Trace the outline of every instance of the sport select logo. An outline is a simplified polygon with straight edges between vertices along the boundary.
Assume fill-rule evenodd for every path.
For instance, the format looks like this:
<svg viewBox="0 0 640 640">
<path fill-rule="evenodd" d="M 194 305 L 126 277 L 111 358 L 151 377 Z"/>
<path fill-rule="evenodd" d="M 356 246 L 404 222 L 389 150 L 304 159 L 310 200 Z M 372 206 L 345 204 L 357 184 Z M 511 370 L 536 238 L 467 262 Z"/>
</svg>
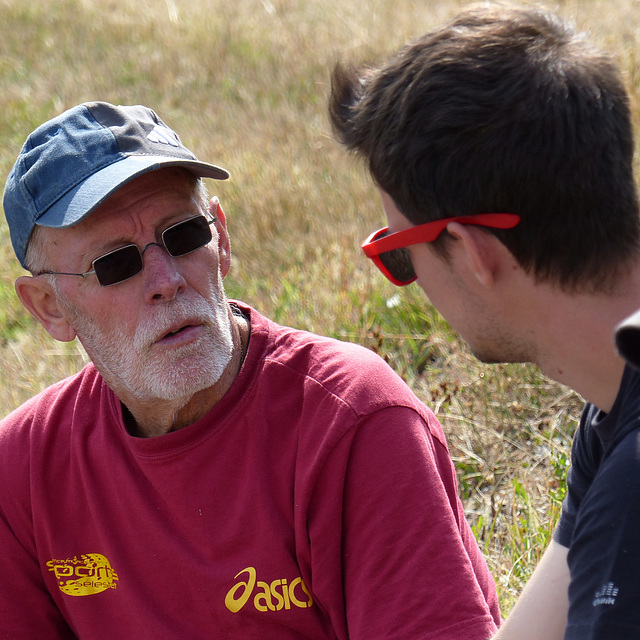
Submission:
<svg viewBox="0 0 640 640">
<path fill-rule="evenodd" d="M 103 555 L 95 553 L 81 555 L 80 560 L 76 557 L 64 560 L 51 560 L 46 563 L 47 567 L 55 574 L 60 591 L 70 596 L 83 596 L 96 594 L 109 589 L 116 589 L 117 585 L 118 575 L 112 568 L 108 560 Z"/>
<path fill-rule="evenodd" d="M 253 595 L 253 604 L 258 611 L 266 612 L 271 611 L 290 610 L 292 605 L 299 608 L 307 608 L 313 606 L 313 599 L 302 578 L 298 577 L 290 582 L 286 579 L 277 579 L 269 583 L 257 580 L 256 568 L 248 567 L 237 574 L 233 579 L 237 579 L 243 574 L 247 574 L 247 579 L 239 581 L 230 589 L 225 598 L 225 605 L 231 612 L 235 613 L 241 610 Z"/>
</svg>

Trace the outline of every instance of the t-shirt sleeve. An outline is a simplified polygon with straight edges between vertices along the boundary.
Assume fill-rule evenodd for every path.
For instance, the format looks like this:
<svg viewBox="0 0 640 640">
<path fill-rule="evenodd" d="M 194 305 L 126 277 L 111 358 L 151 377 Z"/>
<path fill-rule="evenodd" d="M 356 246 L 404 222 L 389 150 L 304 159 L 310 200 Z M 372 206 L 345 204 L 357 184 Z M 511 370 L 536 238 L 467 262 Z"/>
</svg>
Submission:
<svg viewBox="0 0 640 640">
<path fill-rule="evenodd" d="M 17 640 L 31 640 L 35 638 L 47 638 L 47 640 L 74 640 L 76 637 L 65 622 L 44 585 L 38 564 L 15 537 L 5 521 L 4 517 L 0 514 L 0 549 L 2 549 L 0 566 L 0 636 Z"/>
<path fill-rule="evenodd" d="M 29 491 L 30 468 L 28 459 L 24 452 L 29 448 L 18 433 L 20 425 L 17 418 L 18 413 L 0 422 L 0 513 L 0 637 L 15 640 L 31 640 L 35 638 L 45 638 L 49 640 L 74 640 L 76 637 L 66 623 L 45 586 L 37 556 L 33 531 L 33 516 Z"/>
<path fill-rule="evenodd" d="M 640 525 L 640 437 L 637 432 L 632 432 L 623 439 L 603 462 L 597 475 L 582 500 L 580 510 L 576 517 L 568 560 L 571 576 L 569 591 L 569 614 L 565 640 L 629 640 L 637 638 L 640 627 L 640 608 L 638 604 L 638 577 L 640 573 L 640 539 L 638 532 Z"/>
<path fill-rule="evenodd" d="M 597 472 L 599 463 L 602 453 L 602 447 L 600 442 L 593 432 L 591 425 L 592 419 L 598 410 L 590 404 L 584 410 L 572 444 L 571 457 L 571 466 L 567 475 L 567 493 L 563 502 L 561 515 L 554 534 L 554 540 L 559 544 L 567 548 L 571 547 L 578 512 L 583 500 L 589 489 Z"/>
<path fill-rule="evenodd" d="M 342 484 L 341 562 L 348 636 L 353 640 L 384 638 L 431 638 L 441 640 L 485 640 L 495 632 L 499 614 L 494 584 L 465 519 L 458 496 L 454 469 L 445 445 L 433 436 L 424 418 L 412 409 L 392 406 L 363 419 L 353 440 L 344 439 L 328 461 L 319 487 L 327 501 L 335 490 L 335 479 L 346 469 Z M 313 569 L 316 579 L 324 570 L 316 564 Z M 329 518 L 318 518 L 318 522 L 330 522 Z"/>
</svg>

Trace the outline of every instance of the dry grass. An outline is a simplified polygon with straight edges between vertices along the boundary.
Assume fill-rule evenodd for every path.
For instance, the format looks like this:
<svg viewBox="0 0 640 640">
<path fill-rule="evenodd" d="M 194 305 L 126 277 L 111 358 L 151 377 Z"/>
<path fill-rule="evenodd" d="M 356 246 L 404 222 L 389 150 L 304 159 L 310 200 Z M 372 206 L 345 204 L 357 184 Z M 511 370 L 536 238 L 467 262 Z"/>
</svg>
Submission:
<svg viewBox="0 0 640 640">
<path fill-rule="evenodd" d="M 376 60 L 469 3 L 455 0 L 371 0 L 355 3 L 338 0 L 142 0 L 50 0 L 46 3 L 0 0 L 0 187 L 26 135 L 41 122 L 78 103 L 95 99 L 152 106 L 198 156 L 230 168 L 232 180 L 215 186 L 228 216 L 234 251 L 234 266 L 227 280 L 228 294 L 247 301 L 277 321 L 363 343 L 383 355 L 426 403 L 435 408 L 448 433 L 468 514 L 499 584 L 504 611 L 508 610 L 548 541 L 557 515 L 570 439 L 582 401 L 527 366 L 484 366 L 476 362 L 416 289 L 397 292 L 377 274 L 359 253 L 359 241 L 384 218 L 366 173 L 332 141 L 326 117 L 327 78 L 335 60 Z M 79 368 L 86 359 L 80 347 L 52 342 L 21 309 L 13 292 L 13 281 L 20 271 L 11 253 L 4 219 L 0 224 L 0 414 L 4 414 L 45 386 Z M 639 91 L 636 45 L 640 6 L 636 0 L 567 0 L 558 4 L 559 11 L 620 57 L 636 105 Z"/>
</svg>

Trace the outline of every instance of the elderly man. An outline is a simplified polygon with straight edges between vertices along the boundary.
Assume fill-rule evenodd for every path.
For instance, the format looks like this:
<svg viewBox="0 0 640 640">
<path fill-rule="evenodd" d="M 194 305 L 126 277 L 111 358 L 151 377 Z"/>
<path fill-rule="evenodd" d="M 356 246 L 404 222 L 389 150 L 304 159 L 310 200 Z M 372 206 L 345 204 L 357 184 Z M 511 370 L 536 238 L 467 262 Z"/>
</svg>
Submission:
<svg viewBox="0 0 640 640">
<path fill-rule="evenodd" d="M 230 247 L 224 214 L 216 197 L 209 201 L 200 178 L 227 179 L 226 170 L 198 161 L 152 110 L 96 102 L 80 105 L 47 122 L 29 136 L 6 184 L 4 206 L 16 255 L 31 275 L 18 278 L 15 288 L 22 302 L 56 340 L 80 339 L 92 362 L 76 375 L 45 390 L 0 422 L 0 636 L 12 638 L 275 638 L 421 638 L 486 640 L 500 620 L 495 587 L 465 519 L 456 489 L 456 479 L 440 424 L 381 359 L 366 349 L 276 325 L 245 304 L 225 299 L 223 280 L 230 267 Z"/>
<path fill-rule="evenodd" d="M 567 497 L 553 542 L 498 637 L 518 640 L 635 640 L 640 635 L 640 536 L 640 374 L 627 367 L 613 347 L 613 331 L 620 321 L 640 306 L 640 222 L 633 170 L 633 144 L 629 102 L 619 71 L 610 58 L 550 12 L 534 7 L 483 4 L 463 11 L 449 23 L 409 44 L 379 68 L 350 71 L 336 69 L 330 113 L 341 141 L 364 158 L 380 191 L 389 226 L 371 235 L 362 248 L 389 279 L 400 286 L 416 281 L 483 362 L 536 362 L 548 376 L 573 388 L 589 401 L 574 439 Z M 634 338 L 623 329 L 618 338 L 631 351 Z"/>
</svg>

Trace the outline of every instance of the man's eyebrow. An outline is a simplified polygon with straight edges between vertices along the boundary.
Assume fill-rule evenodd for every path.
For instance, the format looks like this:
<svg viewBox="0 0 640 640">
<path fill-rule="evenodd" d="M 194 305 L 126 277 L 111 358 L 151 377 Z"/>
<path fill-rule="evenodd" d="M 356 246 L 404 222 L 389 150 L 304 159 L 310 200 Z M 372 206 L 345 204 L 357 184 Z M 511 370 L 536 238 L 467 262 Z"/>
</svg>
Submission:
<svg viewBox="0 0 640 640">
<path fill-rule="evenodd" d="M 124 234 L 117 237 L 107 239 L 101 238 L 92 243 L 79 255 L 80 259 L 89 263 L 104 254 L 119 248 L 132 244 L 138 244 L 134 239 Z M 158 221 L 155 228 L 156 240 L 158 240 L 162 232 L 172 225 L 197 215 L 205 215 L 198 209 L 196 212 L 187 210 L 169 214 Z"/>
</svg>

